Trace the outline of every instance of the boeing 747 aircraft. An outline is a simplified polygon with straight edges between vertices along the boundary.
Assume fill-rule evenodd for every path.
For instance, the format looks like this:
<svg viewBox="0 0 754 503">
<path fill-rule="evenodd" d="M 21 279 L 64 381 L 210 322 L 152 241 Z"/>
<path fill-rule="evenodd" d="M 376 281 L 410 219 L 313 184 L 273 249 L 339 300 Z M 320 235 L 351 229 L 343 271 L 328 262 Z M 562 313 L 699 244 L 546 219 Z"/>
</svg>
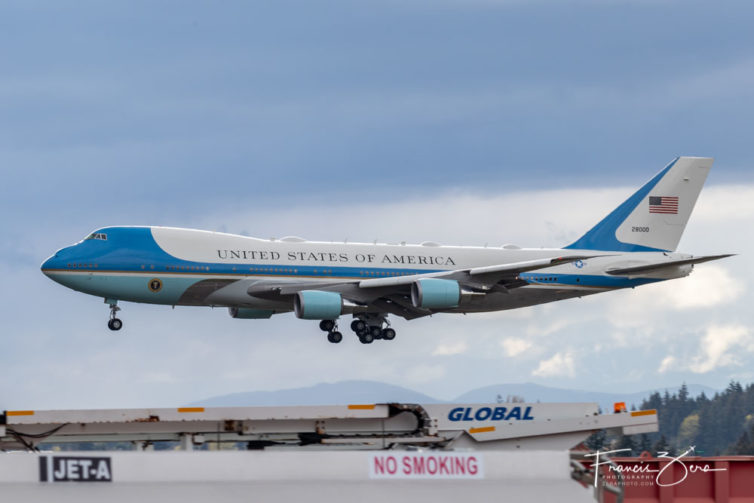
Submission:
<svg viewBox="0 0 754 503">
<path fill-rule="evenodd" d="M 269 240 L 208 231 L 161 227 L 109 227 L 96 230 L 79 243 L 60 250 L 42 264 L 42 273 L 66 287 L 105 299 L 110 308 L 109 329 L 120 330 L 123 322 L 116 317 L 119 301 L 172 305 L 227 307 L 232 318 L 257 319 L 293 311 L 298 318 L 318 321 L 332 344 L 343 340 L 337 322 L 342 315 L 352 315 L 351 328 L 366 345 L 377 339 L 392 340 L 397 335 L 388 322 L 389 314 L 409 320 L 438 313 L 469 313 L 513 309 L 688 276 L 696 264 L 731 255 L 696 256 L 674 252 L 677 246 L 714 159 L 679 156 L 576 242 L 561 249 L 530 249 L 507 245 L 500 248 L 438 245 L 429 241 L 418 245 L 314 242 L 295 237 Z"/>
</svg>

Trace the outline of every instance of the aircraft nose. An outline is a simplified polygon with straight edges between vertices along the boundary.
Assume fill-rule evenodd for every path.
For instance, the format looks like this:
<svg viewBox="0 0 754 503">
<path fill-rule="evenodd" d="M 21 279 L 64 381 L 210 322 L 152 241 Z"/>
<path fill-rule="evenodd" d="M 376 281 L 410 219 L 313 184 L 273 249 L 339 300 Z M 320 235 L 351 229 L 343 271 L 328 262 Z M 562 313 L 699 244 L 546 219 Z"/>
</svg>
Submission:
<svg viewBox="0 0 754 503">
<path fill-rule="evenodd" d="M 41 270 L 45 275 L 49 275 L 50 271 L 61 268 L 61 264 L 62 262 L 60 257 L 62 249 L 55 253 L 55 254 L 44 261 L 41 266 Z"/>
<path fill-rule="evenodd" d="M 57 257 L 53 256 L 43 262 L 40 268 L 43 273 L 47 275 L 49 270 L 53 268 L 54 259 Z"/>
</svg>

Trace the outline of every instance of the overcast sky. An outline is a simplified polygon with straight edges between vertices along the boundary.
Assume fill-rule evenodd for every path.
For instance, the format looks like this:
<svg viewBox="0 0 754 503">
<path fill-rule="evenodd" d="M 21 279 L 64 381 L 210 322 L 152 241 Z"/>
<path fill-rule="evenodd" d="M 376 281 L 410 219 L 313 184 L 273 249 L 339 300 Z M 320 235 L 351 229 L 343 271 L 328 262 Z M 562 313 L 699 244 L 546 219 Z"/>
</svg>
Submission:
<svg viewBox="0 0 754 503">
<path fill-rule="evenodd" d="M 0 409 L 153 406 L 171 406 L 231 392 L 285 388 L 346 379 L 382 379 L 445 399 L 486 384 L 528 381 L 573 388 L 635 391 L 690 382 L 721 388 L 731 379 L 754 381 L 754 340 L 749 258 L 754 242 L 749 232 L 754 214 L 751 132 L 754 128 L 754 6 L 749 2 L 642 1 L 466 0 L 351 2 L 270 1 L 266 2 L 3 2 L 0 11 L 0 211 L 2 215 L 0 331 Z M 510 312 L 395 321 L 398 339 L 364 346 L 351 336 L 338 346 L 327 343 L 315 323 L 284 315 L 268 320 L 232 320 L 224 310 L 122 304 L 125 328 L 115 335 L 106 328 L 108 312 L 101 299 L 70 291 L 42 276 L 38 266 L 48 255 L 104 225 L 147 224 L 194 227 L 267 237 L 297 234 L 315 240 L 439 241 L 445 244 L 563 246 L 580 235 L 678 154 L 717 158 L 679 250 L 693 254 L 739 252 L 735 258 L 699 266 L 689 279 Z"/>
</svg>

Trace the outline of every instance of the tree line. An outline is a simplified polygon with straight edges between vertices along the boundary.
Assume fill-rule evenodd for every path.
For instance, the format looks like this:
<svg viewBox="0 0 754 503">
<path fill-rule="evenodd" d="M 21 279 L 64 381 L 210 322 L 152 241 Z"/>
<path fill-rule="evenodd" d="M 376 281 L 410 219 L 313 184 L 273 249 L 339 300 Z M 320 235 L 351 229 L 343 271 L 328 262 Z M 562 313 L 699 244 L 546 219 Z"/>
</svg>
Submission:
<svg viewBox="0 0 754 503">
<path fill-rule="evenodd" d="M 736 381 L 731 381 L 725 390 L 708 397 L 703 392 L 697 397 L 690 397 L 685 382 L 675 394 L 654 392 L 640 404 L 640 410 L 656 409 L 658 413 L 659 431 L 655 433 L 610 438 L 604 431 L 598 432 L 589 437 L 586 444 L 593 449 L 608 447 L 616 449 L 628 448 L 632 450 L 632 455 L 637 455 L 644 451 L 648 451 L 654 455 L 663 450 L 676 455 L 684 452 L 694 445 L 694 455 L 710 456 L 727 454 L 754 455 L 754 384 L 750 384 L 745 387 Z M 631 455 L 627 452 L 620 455 Z"/>
</svg>

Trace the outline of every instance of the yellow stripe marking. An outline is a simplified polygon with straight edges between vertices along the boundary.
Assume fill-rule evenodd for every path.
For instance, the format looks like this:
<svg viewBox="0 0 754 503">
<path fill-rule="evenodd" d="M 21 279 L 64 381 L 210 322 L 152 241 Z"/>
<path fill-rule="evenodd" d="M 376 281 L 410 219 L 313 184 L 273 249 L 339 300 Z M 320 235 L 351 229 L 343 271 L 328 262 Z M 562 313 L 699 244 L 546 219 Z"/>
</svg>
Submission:
<svg viewBox="0 0 754 503">
<path fill-rule="evenodd" d="M 351 404 L 353 405 L 348 405 L 348 409 L 351 410 L 374 410 L 376 406 L 375 404 Z"/>
<path fill-rule="evenodd" d="M 8 416 L 29 416 L 34 415 L 34 411 L 32 410 L 21 410 L 17 411 L 7 411 L 6 414 Z"/>
<path fill-rule="evenodd" d="M 655 415 L 657 414 L 657 412 L 654 408 L 650 410 L 634 411 L 630 413 L 632 417 L 640 416 Z"/>
<path fill-rule="evenodd" d="M 492 432 L 496 430 L 496 426 L 490 426 L 488 427 L 470 428 L 469 431 L 470 434 Z"/>
<path fill-rule="evenodd" d="M 205 412 L 205 408 L 203 407 L 186 407 L 182 408 L 178 408 L 177 411 L 180 413 L 198 413 Z"/>
</svg>

